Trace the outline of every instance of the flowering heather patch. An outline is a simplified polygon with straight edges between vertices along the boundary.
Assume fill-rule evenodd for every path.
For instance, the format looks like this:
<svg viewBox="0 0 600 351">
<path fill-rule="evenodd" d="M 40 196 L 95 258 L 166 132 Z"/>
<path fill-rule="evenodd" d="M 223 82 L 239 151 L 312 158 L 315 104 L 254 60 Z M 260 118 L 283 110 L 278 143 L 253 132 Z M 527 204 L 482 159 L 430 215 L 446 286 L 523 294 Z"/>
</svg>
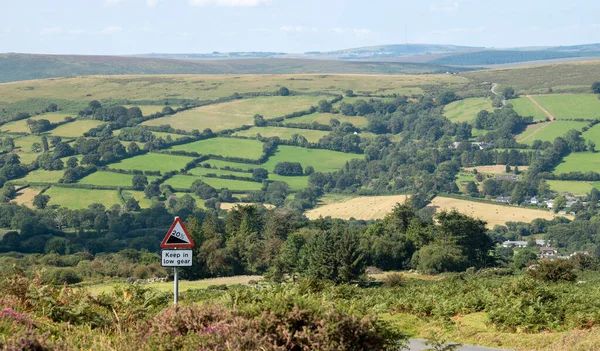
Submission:
<svg viewBox="0 0 600 351">
<path fill-rule="evenodd" d="M 5 308 L 7 309 L 0 310 L 0 319 L 2 320 L 6 320 L 22 324 L 31 325 L 33 324 L 33 319 L 31 319 L 28 315 L 23 313 L 19 313 L 10 308 Z"/>
</svg>

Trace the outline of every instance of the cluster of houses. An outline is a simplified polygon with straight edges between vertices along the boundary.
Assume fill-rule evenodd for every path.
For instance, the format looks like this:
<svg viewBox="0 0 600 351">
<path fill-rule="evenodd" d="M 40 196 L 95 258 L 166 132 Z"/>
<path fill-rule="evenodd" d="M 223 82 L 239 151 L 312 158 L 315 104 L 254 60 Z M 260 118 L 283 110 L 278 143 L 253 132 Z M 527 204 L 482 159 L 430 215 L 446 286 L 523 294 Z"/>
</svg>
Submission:
<svg viewBox="0 0 600 351">
<path fill-rule="evenodd" d="M 481 142 L 472 142 L 470 143 L 472 146 L 476 146 L 481 150 L 483 150 L 492 146 L 492 144 Z M 448 146 L 451 148 L 457 149 L 461 144 L 461 142 L 454 142 Z"/>
<path fill-rule="evenodd" d="M 524 201 L 524 205 L 546 206 L 550 210 L 554 210 L 554 201 L 553 199 L 541 201 L 535 196 Z M 570 195 L 566 195 L 565 198 L 566 198 L 565 209 L 568 209 L 575 205 L 578 201 L 576 197 Z M 511 196 L 501 196 L 495 198 L 495 202 L 504 203 L 510 204 L 512 199 Z M 557 213 L 563 215 L 569 214 L 567 210 L 562 210 Z M 586 202 L 582 202 L 582 205 L 586 205 Z"/>
<path fill-rule="evenodd" d="M 566 259 L 572 257 L 573 255 L 580 254 L 589 255 L 588 251 L 575 252 L 567 256 L 559 254 L 557 249 L 551 246 L 549 241 L 539 239 L 534 241 L 539 250 L 538 257 L 541 258 L 551 258 Z M 528 246 L 528 241 L 504 241 L 502 244 L 503 247 L 516 248 L 524 248 Z"/>
</svg>

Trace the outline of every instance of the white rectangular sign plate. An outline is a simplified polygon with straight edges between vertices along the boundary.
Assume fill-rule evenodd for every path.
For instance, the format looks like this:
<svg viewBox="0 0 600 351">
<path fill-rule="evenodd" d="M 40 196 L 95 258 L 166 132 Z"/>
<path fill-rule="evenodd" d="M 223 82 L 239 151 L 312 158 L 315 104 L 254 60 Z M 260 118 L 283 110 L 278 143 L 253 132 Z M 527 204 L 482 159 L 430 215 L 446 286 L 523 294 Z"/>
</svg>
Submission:
<svg viewBox="0 0 600 351">
<path fill-rule="evenodd" d="M 187 267 L 192 266 L 192 250 L 162 250 L 161 255 L 161 265 L 164 267 Z"/>
</svg>

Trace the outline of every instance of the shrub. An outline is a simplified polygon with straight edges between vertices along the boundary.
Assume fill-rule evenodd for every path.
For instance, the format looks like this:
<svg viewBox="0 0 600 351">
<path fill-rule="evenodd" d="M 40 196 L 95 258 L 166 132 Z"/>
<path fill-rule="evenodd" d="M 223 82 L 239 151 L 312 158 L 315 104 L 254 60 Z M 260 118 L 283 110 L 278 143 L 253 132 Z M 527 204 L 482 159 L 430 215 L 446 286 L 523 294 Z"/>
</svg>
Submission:
<svg viewBox="0 0 600 351">
<path fill-rule="evenodd" d="M 79 275 L 74 269 L 70 268 L 57 268 L 47 272 L 45 278 L 45 282 L 52 283 L 60 285 L 65 284 L 73 284 L 78 283 L 82 281 L 82 279 Z"/>
<path fill-rule="evenodd" d="M 575 272 L 573 271 L 575 267 L 573 263 L 568 260 L 541 260 L 539 264 L 530 266 L 527 270 L 527 274 L 533 278 L 539 280 L 552 282 L 565 281 L 571 282 L 576 280 L 577 276 Z"/>
<path fill-rule="evenodd" d="M 386 276 L 383 280 L 383 282 L 384 286 L 389 287 L 398 287 L 403 285 L 405 281 L 404 277 L 402 274 L 398 273 L 391 273 Z"/>
</svg>

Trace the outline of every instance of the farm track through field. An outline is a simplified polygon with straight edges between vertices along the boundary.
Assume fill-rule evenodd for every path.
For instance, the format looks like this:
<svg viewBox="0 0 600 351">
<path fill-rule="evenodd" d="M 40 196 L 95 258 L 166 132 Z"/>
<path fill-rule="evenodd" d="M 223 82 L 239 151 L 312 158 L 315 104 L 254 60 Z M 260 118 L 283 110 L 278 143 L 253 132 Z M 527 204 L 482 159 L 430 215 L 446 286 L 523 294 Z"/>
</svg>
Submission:
<svg viewBox="0 0 600 351">
<path fill-rule="evenodd" d="M 552 114 L 543 107 L 530 95 L 526 95 L 527 98 L 533 103 L 550 118 L 551 121 L 555 121 L 556 119 Z"/>
<path fill-rule="evenodd" d="M 546 122 L 548 123 L 544 123 L 544 125 L 536 130 L 526 137 L 522 139 L 518 139 L 519 142 L 521 142 L 525 141 L 529 139 L 541 131 L 549 126 L 551 122 Z M 530 125 L 535 128 L 536 124 L 535 124 Z"/>
</svg>

